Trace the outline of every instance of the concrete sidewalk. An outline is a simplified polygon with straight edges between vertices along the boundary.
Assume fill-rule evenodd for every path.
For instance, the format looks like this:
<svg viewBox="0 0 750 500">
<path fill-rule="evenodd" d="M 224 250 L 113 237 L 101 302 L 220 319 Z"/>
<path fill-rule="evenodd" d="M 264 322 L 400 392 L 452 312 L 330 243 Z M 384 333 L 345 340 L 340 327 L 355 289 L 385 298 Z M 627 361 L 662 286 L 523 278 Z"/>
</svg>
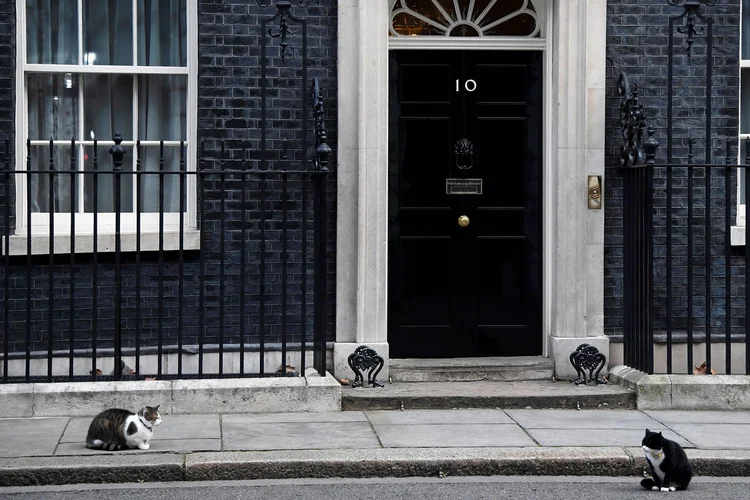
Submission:
<svg viewBox="0 0 750 500">
<path fill-rule="evenodd" d="M 576 475 L 641 475 L 645 466 L 640 445 L 645 428 L 661 431 L 687 448 L 698 475 L 750 475 L 750 412 L 651 411 L 625 410 L 480 410 L 434 410 L 212 415 L 164 415 L 148 451 L 103 452 L 85 449 L 84 442 L 90 418 L 44 418 L 0 419 L 0 486 L 89 482 L 113 482 L 314 477 L 421 476 L 511 474 Z"/>
</svg>

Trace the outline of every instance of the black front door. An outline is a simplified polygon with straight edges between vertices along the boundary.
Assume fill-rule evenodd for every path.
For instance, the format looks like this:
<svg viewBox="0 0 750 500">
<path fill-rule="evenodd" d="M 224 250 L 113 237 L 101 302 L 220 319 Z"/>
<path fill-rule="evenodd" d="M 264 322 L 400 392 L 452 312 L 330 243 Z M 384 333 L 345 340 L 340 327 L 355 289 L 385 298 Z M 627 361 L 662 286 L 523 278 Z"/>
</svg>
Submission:
<svg viewBox="0 0 750 500">
<path fill-rule="evenodd" d="M 476 51 L 392 51 L 390 67 L 389 240 L 389 340 L 391 357 L 448 357 L 541 355 L 542 343 L 542 61 L 540 52 Z"/>
</svg>

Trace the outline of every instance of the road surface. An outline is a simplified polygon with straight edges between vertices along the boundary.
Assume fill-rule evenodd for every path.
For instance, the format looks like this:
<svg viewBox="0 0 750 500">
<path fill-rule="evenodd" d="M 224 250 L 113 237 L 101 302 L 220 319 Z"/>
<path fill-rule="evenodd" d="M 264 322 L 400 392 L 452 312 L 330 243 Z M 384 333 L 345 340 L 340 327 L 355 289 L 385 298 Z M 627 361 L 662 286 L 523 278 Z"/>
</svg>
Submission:
<svg viewBox="0 0 750 500">
<path fill-rule="evenodd" d="M 471 477 L 443 478 L 294 480 L 274 481 L 233 481 L 161 483 L 109 485 L 78 485 L 22 488 L 0 488 L 0 498 L 11 500 L 204 500 L 236 500 L 240 499 L 277 500 L 379 500 L 502 499 L 567 500 L 576 498 L 618 500 L 657 498 L 665 494 L 642 490 L 639 486 L 637 478 L 567 477 L 527 477 Z M 696 478 L 688 491 L 669 494 L 669 498 L 681 500 L 750 499 L 750 478 Z"/>
</svg>

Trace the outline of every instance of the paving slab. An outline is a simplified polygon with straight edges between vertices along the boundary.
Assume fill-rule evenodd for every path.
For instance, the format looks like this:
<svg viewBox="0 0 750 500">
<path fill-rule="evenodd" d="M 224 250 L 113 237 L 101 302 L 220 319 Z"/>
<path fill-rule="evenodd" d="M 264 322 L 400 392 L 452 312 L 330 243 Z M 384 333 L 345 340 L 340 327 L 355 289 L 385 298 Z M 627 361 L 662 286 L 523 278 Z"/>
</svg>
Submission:
<svg viewBox="0 0 750 500">
<path fill-rule="evenodd" d="M 209 451 L 221 451 L 221 439 L 178 439 L 174 440 L 150 440 L 150 450 L 141 450 L 137 449 L 129 450 L 113 451 L 95 450 L 87 449 L 83 443 L 61 443 L 57 448 L 55 452 L 55 456 L 67 456 L 104 455 L 139 454 L 166 452 L 186 452 Z"/>
<path fill-rule="evenodd" d="M 52 455 L 69 420 L 68 418 L 25 418 L 21 419 L 0 419 L 0 457 L 48 456 Z"/>
<path fill-rule="evenodd" d="M 637 410 L 615 410 L 611 411 L 593 410 L 551 410 L 507 410 L 507 414 L 516 422 L 524 428 L 567 429 L 641 429 L 642 433 L 650 426 L 660 426 L 657 421 Z"/>
<path fill-rule="evenodd" d="M 678 411 L 646 411 L 644 412 L 654 419 L 666 425 L 681 424 L 750 424 L 750 412 L 746 411 L 703 411 L 699 410 L 691 411 Z"/>
<path fill-rule="evenodd" d="M 350 422 L 346 423 L 330 422 L 261 423 L 250 422 L 241 415 L 225 415 L 222 420 L 223 442 L 223 450 L 284 450 L 297 449 L 376 448 L 380 447 L 379 441 L 369 422 Z"/>
<path fill-rule="evenodd" d="M 670 426 L 673 430 L 693 443 L 700 449 L 750 449 L 750 425 L 746 424 L 715 424 L 704 423 L 700 424 L 674 424 Z"/>
<path fill-rule="evenodd" d="M 387 448 L 410 448 L 473 447 L 520 447 L 525 446 L 532 447 L 538 445 L 520 428 L 514 424 L 420 424 L 398 425 L 380 425 L 374 424 L 373 426 L 383 446 Z"/>
<path fill-rule="evenodd" d="M 585 427 L 580 429 L 567 429 L 563 432 L 559 429 L 526 429 L 532 438 L 544 447 L 577 446 L 585 447 L 614 446 L 636 446 L 641 443 L 644 436 L 644 430 L 640 429 L 590 429 Z M 668 429 L 655 427 L 651 430 L 657 431 L 662 430 L 665 436 L 677 442 L 684 447 L 696 447 L 693 443 L 675 434 Z"/>
<path fill-rule="evenodd" d="M 220 419 L 219 415 L 163 415 L 161 424 L 155 429 L 154 439 L 163 440 L 198 439 L 221 439 Z M 91 418 L 73 418 L 61 439 L 61 443 L 85 443 Z"/>
<path fill-rule="evenodd" d="M 367 422 L 367 418 L 363 412 L 340 412 L 306 413 L 266 413 L 235 415 L 224 415 L 223 418 L 228 421 L 233 421 L 240 420 L 246 423 L 292 423 L 307 422 L 322 423 L 326 422 L 333 423 L 362 422 Z"/>
<path fill-rule="evenodd" d="M 462 409 L 464 410 L 411 410 L 399 412 L 389 411 L 369 411 L 364 413 L 372 424 L 460 424 L 469 423 L 478 424 L 482 423 L 507 424 L 515 423 L 503 410 Z"/>
</svg>

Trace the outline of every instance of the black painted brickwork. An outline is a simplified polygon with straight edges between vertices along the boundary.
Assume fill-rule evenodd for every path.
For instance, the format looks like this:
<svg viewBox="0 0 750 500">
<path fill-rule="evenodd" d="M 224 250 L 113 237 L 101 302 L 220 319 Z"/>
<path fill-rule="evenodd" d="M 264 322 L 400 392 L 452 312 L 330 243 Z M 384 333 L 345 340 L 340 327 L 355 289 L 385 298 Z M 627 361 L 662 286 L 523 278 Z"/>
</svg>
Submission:
<svg viewBox="0 0 750 500">
<path fill-rule="evenodd" d="M 9 141 L 8 153 L 12 155 L 14 146 L 15 120 L 15 73 L 16 69 L 15 58 L 15 36 L 16 32 L 15 11 L 15 1 L 0 2 L 0 161 L 4 161 L 6 152 L 5 140 Z M 7 190 L 4 178 L 0 177 L 0 182 L 4 183 L 0 191 L 0 207 L 6 206 L 7 196 Z M 0 211 L 0 228 L 4 227 L 5 221 L 3 207 Z M 11 190 L 11 205 L 15 202 L 13 190 Z"/>
<path fill-rule="evenodd" d="M 328 339 L 334 339 L 335 260 L 336 40 L 336 0 L 318 0 L 306 8 L 292 7 L 293 14 L 308 21 L 308 81 L 302 84 L 301 29 L 292 22 L 297 31 L 288 39 L 290 47 L 285 60 L 280 57 L 279 40 L 267 37 L 267 110 L 266 155 L 260 154 L 261 102 L 260 81 L 261 41 L 261 19 L 273 17 L 277 9 L 257 7 L 255 0 L 199 0 L 198 138 L 205 141 L 206 158 L 218 158 L 221 141 L 225 148 L 225 168 L 257 168 L 274 170 L 309 169 L 313 141 L 312 106 L 309 91 L 311 79 L 319 76 L 325 99 L 328 142 L 334 150 L 328 184 L 328 232 L 327 259 L 328 281 Z M 217 174 L 204 181 L 204 242 L 202 250 L 205 261 L 205 345 L 218 342 L 219 315 L 219 270 L 224 269 L 224 342 L 239 343 L 241 179 L 227 175 L 223 192 Z M 95 288 L 90 255 L 76 255 L 75 281 L 75 348 L 89 348 L 92 335 L 92 292 L 98 290 L 99 309 L 96 335 L 99 347 L 111 347 L 113 337 L 114 255 L 99 254 L 98 284 Z M 312 235 L 313 211 L 307 210 L 307 250 L 302 245 L 302 197 L 300 176 L 292 176 L 287 184 L 288 249 L 287 342 L 300 341 L 301 286 L 303 253 L 307 254 L 308 341 L 312 341 Z M 266 180 L 265 342 L 281 341 L 282 180 L 277 176 Z M 260 185 L 257 177 L 249 177 L 246 194 L 249 225 L 246 243 L 246 342 L 259 342 L 258 326 L 260 285 Z M 13 138 L 14 23 L 13 2 L 2 2 L 0 12 L 0 137 Z M 158 254 L 154 252 L 141 255 L 141 317 L 140 346 L 156 346 L 158 330 Z M 48 349 L 48 256 L 35 257 L 32 275 L 32 350 Z M 70 268 L 67 256 L 55 256 L 53 318 L 53 349 L 68 349 L 70 336 L 69 301 Z M 185 252 L 182 338 L 185 345 L 198 343 L 199 252 Z M 11 277 L 11 351 L 25 350 L 26 318 L 26 291 L 25 258 L 13 258 Z M 164 257 L 164 345 L 177 343 L 177 295 L 178 275 L 177 252 L 167 252 Z M 123 255 L 123 347 L 135 346 L 135 255 Z M 225 204 L 225 231 L 223 261 L 221 250 L 221 199 Z M 303 152 L 302 117 L 308 118 L 308 151 Z M 208 171 L 221 167 L 211 159 L 203 164 Z M 308 182 L 308 206 L 312 206 L 312 187 Z M 307 102 L 304 110 L 301 101 L 303 87 Z M 242 162 L 246 150 L 251 160 Z"/>
<path fill-rule="evenodd" d="M 682 14 L 682 7 L 669 6 L 665 0 L 609 0 L 607 14 L 607 83 L 605 215 L 605 332 L 615 338 L 623 333 L 623 178 L 618 162 L 619 149 L 622 143 L 619 127 L 619 110 L 621 99 L 617 94 L 617 77 L 624 70 L 639 88 L 639 96 L 646 109 L 647 123 L 653 126 L 659 144 L 657 163 L 667 162 L 667 89 L 669 16 Z M 736 162 L 739 103 L 739 0 L 719 0 L 718 5 L 701 8 L 714 22 L 711 159 L 713 163 Z M 675 32 L 674 54 L 673 145 L 672 163 L 688 162 L 688 136 L 694 139 L 693 152 L 696 164 L 705 162 L 707 145 L 705 129 L 706 73 L 706 38 L 697 35 L 691 62 L 687 61 L 685 36 Z M 727 187 L 722 170 L 711 173 L 711 222 L 710 249 L 712 335 L 723 335 L 726 318 L 725 240 L 728 236 L 724 217 L 726 202 L 731 206 L 731 224 L 735 224 L 736 176 L 733 171 Z M 687 324 L 687 169 L 676 169 L 673 174 L 673 264 L 672 295 L 673 327 L 676 332 L 685 331 Z M 705 329 L 706 303 L 705 233 L 706 179 L 705 170 L 701 169 L 694 173 L 693 259 L 694 271 L 693 325 L 699 337 Z M 666 306 L 666 169 L 655 169 L 655 198 L 654 207 L 655 247 L 654 251 L 655 327 L 657 333 L 665 328 Z M 732 326 L 744 325 L 744 309 L 736 306 L 744 303 L 744 259 L 736 255 L 745 248 L 732 250 L 731 270 Z M 687 367 L 674 367 L 678 372 Z M 727 156 L 727 140 L 731 150 Z"/>
</svg>

